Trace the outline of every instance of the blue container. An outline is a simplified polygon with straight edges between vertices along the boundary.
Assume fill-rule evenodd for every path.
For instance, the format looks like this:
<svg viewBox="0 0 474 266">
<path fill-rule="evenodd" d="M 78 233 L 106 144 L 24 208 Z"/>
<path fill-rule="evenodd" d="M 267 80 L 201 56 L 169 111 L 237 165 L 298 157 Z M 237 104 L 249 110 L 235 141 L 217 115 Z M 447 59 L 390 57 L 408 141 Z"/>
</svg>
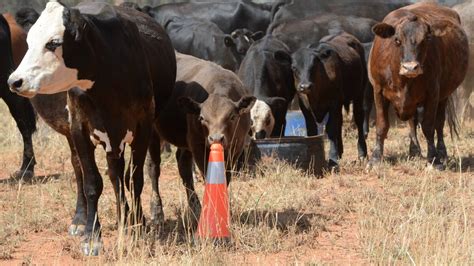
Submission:
<svg viewBox="0 0 474 266">
<path fill-rule="evenodd" d="M 285 136 L 307 136 L 306 128 L 305 119 L 301 111 L 288 111 L 286 117 L 286 121 Z"/>
</svg>

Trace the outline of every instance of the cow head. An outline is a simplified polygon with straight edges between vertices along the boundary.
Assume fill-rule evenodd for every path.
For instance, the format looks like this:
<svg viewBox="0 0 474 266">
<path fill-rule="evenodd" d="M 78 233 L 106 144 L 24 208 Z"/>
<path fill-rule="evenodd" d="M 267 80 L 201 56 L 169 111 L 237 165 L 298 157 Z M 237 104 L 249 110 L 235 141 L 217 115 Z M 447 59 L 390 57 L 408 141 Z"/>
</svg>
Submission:
<svg viewBox="0 0 474 266">
<path fill-rule="evenodd" d="M 251 109 L 257 99 L 252 96 L 243 96 L 238 102 L 234 102 L 226 96 L 218 94 L 210 94 L 208 98 L 203 103 L 199 103 L 188 97 L 183 97 L 178 100 L 179 104 L 187 113 L 197 115 L 199 121 L 202 125 L 204 130 L 208 145 L 215 143 L 219 143 L 223 145 L 224 149 L 228 149 L 229 147 L 240 132 L 239 128 L 241 117 L 249 114 Z M 247 137 L 247 132 L 242 133 Z"/>
<path fill-rule="evenodd" d="M 299 94 L 310 94 L 317 98 L 320 93 L 329 86 L 337 82 L 337 76 L 338 66 L 340 59 L 337 53 L 332 46 L 326 43 L 320 43 L 317 47 L 311 46 L 307 48 L 302 48 L 296 51 L 292 56 L 292 68 L 294 76 L 296 89 Z"/>
<path fill-rule="evenodd" d="M 423 64 L 428 52 L 427 46 L 432 40 L 434 36 L 441 36 L 445 34 L 446 30 L 446 25 L 430 25 L 417 17 L 416 15 L 411 14 L 403 18 L 396 26 L 385 23 L 379 23 L 374 26 L 372 30 L 378 36 L 385 39 L 392 39 L 394 47 L 399 50 L 400 58 L 400 65 L 399 74 L 407 78 L 415 78 L 423 74 Z"/>
<path fill-rule="evenodd" d="M 260 31 L 254 33 L 249 30 L 244 28 L 245 29 L 238 29 L 234 31 L 229 35 L 225 37 L 225 45 L 228 47 L 235 47 L 237 53 L 241 55 L 245 55 L 252 44 L 253 42 L 262 38 L 264 34 Z"/>
<path fill-rule="evenodd" d="M 273 130 L 275 123 L 275 118 L 273 114 L 276 110 L 286 108 L 287 104 L 286 100 L 281 97 L 266 97 L 256 101 L 250 112 L 251 120 L 251 134 L 254 139 L 263 139 L 269 137 Z"/>
<path fill-rule="evenodd" d="M 67 45 L 72 46 L 71 42 L 79 42 L 87 29 L 87 23 L 78 10 L 73 9 L 69 9 L 57 1 L 50 1 L 36 22 L 31 28 L 27 36 L 28 50 L 19 66 L 10 76 L 8 81 L 11 91 L 26 97 L 32 97 L 37 94 L 50 94 L 68 90 L 73 87 L 79 87 L 83 89 L 88 89 L 92 87 L 93 83 L 91 80 L 79 79 L 77 68 L 68 67 L 64 57 L 65 51 Z"/>
</svg>

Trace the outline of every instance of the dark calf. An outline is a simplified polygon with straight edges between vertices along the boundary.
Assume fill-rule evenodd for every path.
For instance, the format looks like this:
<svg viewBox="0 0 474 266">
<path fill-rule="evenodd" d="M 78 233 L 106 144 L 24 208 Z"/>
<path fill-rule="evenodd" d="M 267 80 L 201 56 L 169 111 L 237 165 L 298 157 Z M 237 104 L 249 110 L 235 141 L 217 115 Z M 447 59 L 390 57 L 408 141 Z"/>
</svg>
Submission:
<svg viewBox="0 0 474 266">
<path fill-rule="evenodd" d="M 360 158 L 366 158 L 367 150 L 363 127 L 364 117 L 363 104 L 364 92 L 367 81 L 363 47 L 355 37 L 346 33 L 326 36 L 316 45 L 300 49 L 292 55 L 292 65 L 295 78 L 295 84 L 305 117 L 307 125 L 314 125 L 308 128 L 308 135 L 318 135 L 316 122 L 322 122 L 325 115 L 329 112 L 329 119 L 326 126 L 326 130 L 330 144 L 329 157 L 329 166 L 336 167 L 343 153 L 342 128 L 342 107 L 347 106 L 352 102 L 355 121 L 358 129 L 358 150 Z"/>
<path fill-rule="evenodd" d="M 256 99 L 248 93 L 241 82 L 235 74 L 212 63 L 189 56 L 177 53 L 177 83 L 170 100 L 159 117 L 159 123 L 155 128 L 154 136 L 149 150 L 152 161 L 149 171 L 152 179 L 154 197 L 152 208 L 152 219 L 159 221 L 163 219 L 161 200 L 158 189 L 160 154 L 159 141 L 160 137 L 178 147 L 176 155 L 180 175 L 186 188 L 189 205 L 195 217 L 199 217 L 201 207 L 194 189 L 192 170 L 192 159 L 196 164 L 201 172 L 205 173 L 208 157 L 210 143 L 221 143 L 224 148 L 226 163 L 226 175 L 229 183 L 231 176 L 231 172 L 244 148 L 250 127 L 250 110 Z"/>
<path fill-rule="evenodd" d="M 236 51 L 240 56 L 241 54 L 240 63 L 246 54 L 248 50 L 253 43 L 253 42 L 258 40 L 262 38 L 264 34 L 262 31 L 261 31 L 254 33 L 249 30 L 244 28 L 245 29 L 238 29 L 233 31 L 230 35 L 231 36 L 226 37 L 226 43 L 228 43 L 233 46 L 235 46 Z"/>
<path fill-rule="evenodd" d="M 293 76 L 291 70 L 291 61 L 290 52 L 288 48 L 285 44 L 274 37 L 268 35 L 260 40 L 255 42 L 250 48 L 240 67 L 238 74 L 240 78 L 245 85 L 258 100 L 252 109 L 252 134 L 254 138 L 277 137 L 281 136 L 285 132 L 286 118 L 286 114 L 289 104 L 293 98 L 295 93 Z"/>
</svg>

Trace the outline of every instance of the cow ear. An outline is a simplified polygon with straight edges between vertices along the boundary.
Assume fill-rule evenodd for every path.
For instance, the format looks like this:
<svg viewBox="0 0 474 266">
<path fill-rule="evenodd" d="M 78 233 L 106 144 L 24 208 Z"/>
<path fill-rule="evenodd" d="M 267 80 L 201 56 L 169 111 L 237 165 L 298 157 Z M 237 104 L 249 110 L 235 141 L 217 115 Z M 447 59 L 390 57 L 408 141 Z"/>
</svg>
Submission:
<svg viewBox="0 0 474 266">
<path fill-rule="evenodd" d="M 83 37 L 86 33 L 88 29 L 87 21 L 86 20 L 79 10 L 75 9 L 70 9 L 69 24 L 71 32 L 71 33 L 74 37 L 75 41 L 81 41 Z"/>
<path fill-rule="evenodd" d="M 373 33 L 382 38 L 388 38 L 392 37 L 395 33 L 395 28 L 392 26 L 386 23 L 379 23 L 375 25 L 374 25 L 372 29 Z"/>
<path fill-rule="evenodd" d="M 236 105 L 240 115 L 241 114 L 249 113 L 256 101 L 256 97 L 252 96 L 243 96 Z"/>
<path fill-rule="evenodd" d="M 235 44 L 231 36 L 227 35 L 224 38 L 224 42 L 226 47 L 231 47 L 235 45 Z"/>
<path fill-rule="evenodd" d="M 249 37 L 255 41 L 256 41 L 264 37 L 264 33 L 262 31 L 258 31 L 254 33 Z"/>
<path fill-rule="evenodd" d="M 180 97 L 178 100 L 178 106 L 184 110 L 186 114 L 193 114 L 197 115 L 200 114 L 201 108 L 201 107 L 200 103 L 197 102 L 189 97 Z"/>
<path fill-rule="evenodd" d="M 440 22 L 439 22 L 432 25 L 429 25 L 428 28 L 429 33 L 434 36 L 440 37 L 445 35 L 449 29 L 449 27 L 446 23 Z"/>
<path fill-rule="evenodd" d="M 286 52 L 281 50 L 277 50 L 279 51 L 274 52 L 274 58 L 278 61 L 282 63 L 284 63 L 291 64 L 292 60 L 290 55 Z"/>
<path fill-rule="evenodd" d="M 335 80 L 336 78 L 336 73 L 337 69 L 336 68 L 337 60 L 333 59 L 328 59 L 330 60 L 325 60 L 324 59 L 323 64 L 326 74 L 331 81 Z"/>
</svg>

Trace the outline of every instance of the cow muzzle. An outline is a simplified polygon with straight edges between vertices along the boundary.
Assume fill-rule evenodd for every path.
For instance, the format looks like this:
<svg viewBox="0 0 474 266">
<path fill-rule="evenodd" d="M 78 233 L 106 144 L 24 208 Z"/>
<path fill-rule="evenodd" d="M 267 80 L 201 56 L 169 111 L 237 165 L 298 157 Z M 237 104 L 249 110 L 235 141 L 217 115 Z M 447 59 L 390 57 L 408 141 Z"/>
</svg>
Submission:
<svg viewBox="0 0 474 266">
<path fill-rule="evenodd" d="M 400 68 L 399 74 L 408 78 L 414 78 L 424 73 L 423 72 L 421 65 L 419 63 L 415 61 L 410 61 L 412 62 L 405 62 L 401 63 Z"/>
<path fill-rule="evenodd" d="M 297 92 L 300 93 L 308 94 L 313 86 L 314 85 L 310 82 L 306 82 L 308 83 L 300 83 L 297 88 Z"/>
<path fill-rule="evenodd" d="M 211 134 L 213 135 L 209 135 L 208 138 L 209 145 L 216 144 L 214 143 L 223 144 L 221 145 L 225 146 L 225 138 L 224 134 Z"/>
<path fill-rule="evenodd" d="M 261 130 L 255 133 L 255 139 L 265 139 L 266 137 L 266 132 L 265 130 Z"/>
<path fill-rule="evenodd" d="M 26 89 L 25 83 L 23 79 L 19 78 L 10 77 L 8 80 L 8 84 L 11 92 L 12 92 L 24 97 L 31 98 L 35 96 L 36 94 L 36 92 L 31 90 Z"/>
</svg>

